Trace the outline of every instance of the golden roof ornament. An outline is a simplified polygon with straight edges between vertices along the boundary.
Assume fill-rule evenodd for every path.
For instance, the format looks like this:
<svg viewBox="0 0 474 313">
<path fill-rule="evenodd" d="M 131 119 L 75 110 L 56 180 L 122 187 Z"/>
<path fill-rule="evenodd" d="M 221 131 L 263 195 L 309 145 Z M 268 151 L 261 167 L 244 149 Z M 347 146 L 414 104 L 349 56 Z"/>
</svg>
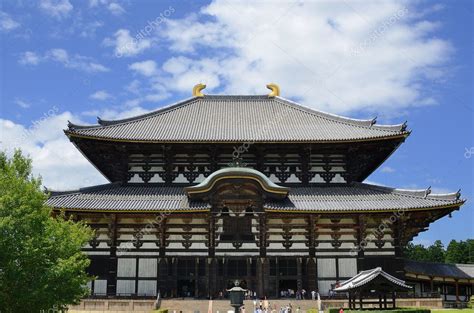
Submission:
<svg viewBox="0 0 474 313">
<path fill-rule="evenodd" d="M 199 83 L 193 87 L 193 97 L 204 97 L 204 95 L 201 91 L 206 88 L 206 86 L 205 84 Z"/>
<path fill-rule="evenodd" d="M 272 91 L 272 92 L 268 94 L 269 99 L 270 98 L 278 96 L 280 96 L 280 89 L 278 85 L 274 83 L 271 83 L 266 85 L 266 87 Z"/>
</svg>

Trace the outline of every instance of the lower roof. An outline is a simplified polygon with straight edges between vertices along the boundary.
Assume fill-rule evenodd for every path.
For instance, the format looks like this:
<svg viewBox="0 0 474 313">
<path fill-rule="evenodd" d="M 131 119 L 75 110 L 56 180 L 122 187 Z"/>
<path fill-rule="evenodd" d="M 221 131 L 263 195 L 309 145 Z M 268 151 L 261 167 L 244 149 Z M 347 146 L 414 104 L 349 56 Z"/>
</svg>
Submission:
<svg viewBox="0 0 474 313">
<path fill-rule="evenodd" d="M 351 183 L 344 185 L 326 186 L 292 187 L 287 198 L 283 200 L 275 200 L 264 202 L 265 211 L 280 212 L 319 212 L 323 213 L 344 212 L 387 212 L 403 210 L 427 210 L 461 206 L 465 201 L 459 198 L 459 193 L 447 194 L 431 194 L 429 189 L 422 191 L 410 191 L 360 183 Z M 200 201 L 190 200 L 185 192 L 184 187 L 172 186 L 173 187 L 139 184 L 106 184 L 72 191 L 60 192 L 52 192 L 46 204 L 56 209 L 64 209 L 72 211 L 149 212 L 160 212 L 164 211 L 189 212 L 209 211 L 211 207 L 209 203 Z"/>
<path fill-rule="evenodd" d="M 405 260 L 405 271 L 408 273 L 436 277 L 442 277 L 460 279 L 474 279 L 474 264 L 452 264 L 438 263 L 418 261 L 409 260 Z"/>
</svg>

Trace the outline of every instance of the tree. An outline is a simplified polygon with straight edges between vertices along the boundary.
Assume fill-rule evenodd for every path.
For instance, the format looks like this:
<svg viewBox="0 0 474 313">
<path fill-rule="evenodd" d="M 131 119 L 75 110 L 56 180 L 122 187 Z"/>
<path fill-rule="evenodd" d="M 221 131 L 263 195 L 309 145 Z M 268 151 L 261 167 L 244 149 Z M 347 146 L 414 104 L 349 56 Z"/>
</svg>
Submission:
<svg viewBox="0 0 474 313">
<path fill-rule="evenodd" d="M 92 234 L 90 229 L 85 224 L 75 222 L 62 216 L 53 217 L 51 209 L 44 205 L 47 195 L 41 191 L 41 180 L 31 174 L 31 160 L 23 156 L 18 149 L 10 159 L 4 153 L 0 151 L 0 312 L 29 312 L 42 310 L 47 311 L 53 309 L 59 310 L 69 304 L 76 303 L 88 293 L 87 283 L 91 278 L 84 272 L 90 262 L 86 255 L 81 252 L 81 248 L 90 240 Z"/>
<path fill-rule="evenodd" d="M 441 241 L 440 240 L 436 240 L 433 245 L 429 246 L 427 250 L 428 254 L 429 261 L 443 263 L 445 260 L 445 252 L 444 247 Z"/>
</svg>

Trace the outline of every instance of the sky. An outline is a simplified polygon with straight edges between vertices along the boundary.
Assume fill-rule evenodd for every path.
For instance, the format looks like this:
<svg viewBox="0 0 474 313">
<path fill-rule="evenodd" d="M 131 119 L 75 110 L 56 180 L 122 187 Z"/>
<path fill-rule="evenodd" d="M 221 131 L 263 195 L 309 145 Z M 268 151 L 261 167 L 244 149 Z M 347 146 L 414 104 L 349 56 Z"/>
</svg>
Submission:
<svg viewBox="0 0 474 313">
<path fill-rule="evenodd" d="M 429 230 L 415 237 L 415 242 L 427 245 L 438 239 L 447 244 L 451 239 L 462 240 L 474 237 L 473 179 L 474 175 L 473 32 L 474 9 L 472 1 L 353 1 L 347 0 L 325 1 L 216 1 L 44 0 L 32 1 L 2 0 L 0 10 L 1 59 L 0 64 L 0 148 L 8 153 L 19 147 L 33 159 L 34 174 L 42 176 L 44 185 L 50 189 L 65 190 L 107 182 L 69 141 L 63 133 L 68 120 L 78 124 L 94 124 L 98 115 L 104 119 L 118 119 L 151 111 L 189 97 L 195 83 L 205 83 L 207 94 L 268 94 L 265 85 L 271 82 L 279 84 L 282 96 L 316 109 L 355 118 L 370 119 L 376 117 L 379 124 L 397 124 L 406 121 L 413 134 L 366 182 L 400 188 L 425 189 L 430 186 L 433 193 L 456 192 L 459 188 L 468 202 L 457 212 L 432 224 Z"/>
</svg>

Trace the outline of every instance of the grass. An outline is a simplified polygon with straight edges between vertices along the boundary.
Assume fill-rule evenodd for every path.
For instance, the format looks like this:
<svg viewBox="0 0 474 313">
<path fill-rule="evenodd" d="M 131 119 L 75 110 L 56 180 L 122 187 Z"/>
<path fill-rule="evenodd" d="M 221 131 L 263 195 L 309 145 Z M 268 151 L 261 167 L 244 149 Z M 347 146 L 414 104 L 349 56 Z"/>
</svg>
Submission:
<svg viewBox="0 0 474 313">
<path fill-rule="evenodd" d="M 474 313 L 474 309 L 454 309 L 438 310 L 434 309 L 436 310 L 431 310 L 431 313 Z"/>
</svg>

